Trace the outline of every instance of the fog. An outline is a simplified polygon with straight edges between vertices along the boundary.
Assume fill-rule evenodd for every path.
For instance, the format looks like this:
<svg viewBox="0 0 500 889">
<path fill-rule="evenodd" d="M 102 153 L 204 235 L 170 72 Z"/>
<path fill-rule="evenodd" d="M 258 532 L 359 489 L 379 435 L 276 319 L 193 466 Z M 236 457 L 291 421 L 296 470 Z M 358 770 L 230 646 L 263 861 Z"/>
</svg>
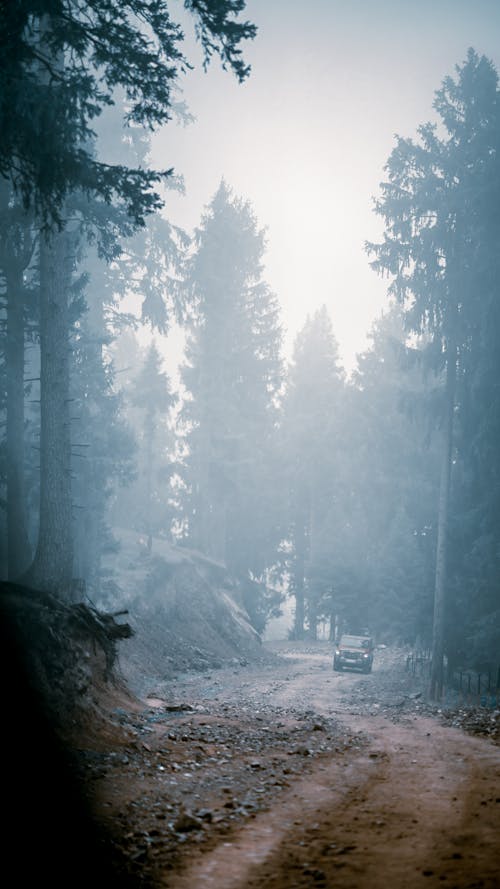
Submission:
<svg viewBox="0 0 500 889">
<path fill-rule="evenodd" d="M 387 282 L 374 275 L 365 259 L 364 242 L 382 237 L 383 225 L 373 212 L 373 200 L 384 177 L 383 168 L 393 147 L 395 134 L 414 136 L 420 124 L 437 117 L 432 107 L 434 93 L 445 76 L 452 74 L 471 46 L 497 63 L 500 28 L 500 13 L 494 0 L 422 2 L 417 5 L 403 0 L 304 3 L 256 0 L 247 4 L 248 17 L 259 25 L 259 37 L 245 48 L 245 56 L 252 65 L 252 74 L 241 86 L 213 64 L 205 74 L 197 65 L 182 82 L 183 97 L 195 119 L 189 126 L 166 127 L 152 137 L 152 159 L 157 166 L 172 165 L 184 176 L 185 195 L 168 193 L 165 212 L 169 219 L 192 232 L 223 176 L 240 196 L 250 201 L 267 235 L 265 279 L 278 295 L 283 314 L 285 354 L 290 358 L 295 337 L 309 314 L 325 303 L 332 318 L 343 364 L 349 371 L 356 365 L 356 354 L 367 347 L 369 328 L 386 303 Z M 174 337 L 164 353 L 167 362 L 172 349 L 178 356 Z M 193 58 L 200 59 L 200 52 L 192 42 Z M 193 30 L 185 20 L 187 39 Z"/>
<path fill-rule="evenodd" d="M 194 553 L 225 571 L 227 588 L 253 630 L 262 635 L 282 610 L 291 616 L 284 633 L 297 640 L 348 630 L 362 621 L 379 642 L 411 645 L 432 654 L 431 693 L 440 697 L 447 668 L 497 669 L 500 646 L 499 373 L 500 105 L 497 67 L 500 10 L 495 2 L 354 3 L 250 1 L 233 29 L 196 19 L 209 67 L 193 32 L 193 13 L 172 3 L 172 16 L 187 31 L 168 42 L 150 17 L 112 37 L 98 22 L 81 43 L 59 23 L 29 10 L 19 28 L 11 22 L 12 50 L 2 63 L 2 131 L 6 134 L 0 159 L 1 388 L 2 443 L 0 468 L 3 578 L 111 609 L 132 601 L 117 564 L 125 545 L 137 548 L 129 558 L 150 567 L 134 591 L 134 601 L 148 600 L 158 564 Z M 133 65 L 125 50 L 137 41 Z"/>
</svg>

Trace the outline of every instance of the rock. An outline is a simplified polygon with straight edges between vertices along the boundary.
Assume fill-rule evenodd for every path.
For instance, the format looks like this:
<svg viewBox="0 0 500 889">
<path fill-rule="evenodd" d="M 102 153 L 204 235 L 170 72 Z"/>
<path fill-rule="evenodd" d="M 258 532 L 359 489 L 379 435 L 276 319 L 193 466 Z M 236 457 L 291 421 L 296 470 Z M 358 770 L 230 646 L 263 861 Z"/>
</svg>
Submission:
<svg viewBox="0 0 500 889">
<path fill-rule="evenodd" d="M 203 827 L 203 823 L 201 819 L 186 811 L 180 813 L 180 814 L 174 823 L 174 830 L 178 833 L 186 833 L 195 830 L 201 830 Z"/>
<path fill-rule="evenodd" d="M 322 870 L 315 868 L 311 868 L 308 866 L 304 866 L 302 873 L 305 875 L 310 876 L 316 882 L 321 883 L 326 881 L 326 874 Z"/>
<path fill-rule="evenodd" d="M 213 810 L 206 808 L 201 808 L 195 813 L 195 817 L 196 817 L 206 822 L 211 823 L 213 819 Z"/>
</svg>

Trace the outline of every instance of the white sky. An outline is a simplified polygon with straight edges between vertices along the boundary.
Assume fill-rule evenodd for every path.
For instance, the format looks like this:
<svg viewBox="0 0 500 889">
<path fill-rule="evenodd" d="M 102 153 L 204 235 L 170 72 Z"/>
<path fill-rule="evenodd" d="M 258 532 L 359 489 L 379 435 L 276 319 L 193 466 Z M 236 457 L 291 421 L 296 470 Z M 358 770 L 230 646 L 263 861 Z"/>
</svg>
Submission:
<svg viewBox="0 0 500 889">
<path fill-rule="evenodd" d="M 185 177 L 186 196 L 169 193 L 165 212 L 171 221 L 192 231 L 223 176 L 238 195 L 250 201 L 268 240 L 265 277 L 282 304 L 287 354 L 308 313 L 327 303 L 346 368 L 354 366 L 356 353 L 366 348 L 366 333 L 386 301 L 387 281 L 381 281 L 370 268 L 362 245 L 381 236 L 381 224 L 372 211 L 372 199 L 384 177 L 383 166 L 392 148 L 394 134 L 413 135 L 417 126 L 432 117 L 433 93 L 463 59 L 469 46 L 500 64 L 500 0 L 303 0 L 248 0 L 245 16 L 260 28 L 254 43 L 248 43 L 243 54 L 253 67 L 247 83 L 239 86 L 230 72 L 222 72 L 215 59 L 206 75 L 200 66 L 185 79 L 184 97 L 197 122 L 185 128 L 170 124 L 153 138 L 153 164 L 163 168 L 172 166 Z M 190 57 L 199 63 L 201 53 L 188 42 Z M 173 339 L 168 344 L 173 359 L 181 348 Z"/>
</svg>

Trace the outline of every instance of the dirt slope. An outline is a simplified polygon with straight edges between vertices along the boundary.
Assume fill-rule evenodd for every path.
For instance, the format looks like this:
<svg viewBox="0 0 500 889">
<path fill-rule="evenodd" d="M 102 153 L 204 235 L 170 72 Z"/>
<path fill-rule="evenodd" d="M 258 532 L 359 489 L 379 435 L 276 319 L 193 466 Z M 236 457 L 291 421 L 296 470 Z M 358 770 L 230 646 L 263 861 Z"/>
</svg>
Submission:
<svg viewBox="0 0 500 889">
<path fill-rule="evenodd" d="M 109 578 L 97 603 L 100 608 L 113 611 L 124 608 L 128 609 L 128 619 L 136 634 L 127 644 L 121 647 L 120 662 L 124 677 L 134 693 L 144 694 L 154 681 L 170 680 L 180 673 L 192 670 L 200 671 L 267 657 L 260 640 L 239 601 L 239 590 L 223 565 L 207 558 L 195 551 L 173 546 L 165 541 L 154 539 L 152 553 L 148 552 L 139 534 L 116 528 L 114 532 L 119 544 L 118 551 L 108 555 L 104 568 Z"/>
</svg>

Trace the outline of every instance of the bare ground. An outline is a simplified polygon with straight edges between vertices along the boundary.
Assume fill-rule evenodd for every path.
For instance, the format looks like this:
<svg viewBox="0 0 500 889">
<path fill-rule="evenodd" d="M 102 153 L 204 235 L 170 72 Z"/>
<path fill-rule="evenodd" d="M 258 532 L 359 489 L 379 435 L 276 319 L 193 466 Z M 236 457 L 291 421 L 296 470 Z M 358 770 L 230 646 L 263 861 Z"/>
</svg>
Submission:
<svg viewBox="0 0 500 889">
<path fill-rule="evenodd" d="M 149 696 L 132 705 L 117 699 L 108 733 L 89 735 L 79 751 L 83 779 L 93 810 L 108 835 L 108 852 L 118 868 L 142 885 L 175 889 L 240 889 L 244 887 L 277 889 L 315 886 L 363 889 L 444 885 L 455 889 L 500 887 L 500 753 L 496 711 L 487 712 L 488 739 L 462 731 L 457 712 L 434 711 L 424 703 L 417 681 L 404 671 L 405 655 L 400 651 L 378 651 L 372 675 L 332 672 L 330 645 L 271 645 L 279 657 L 273 662 L 182 676 L 174 682 L 150 681 Z"/>
</svg>

